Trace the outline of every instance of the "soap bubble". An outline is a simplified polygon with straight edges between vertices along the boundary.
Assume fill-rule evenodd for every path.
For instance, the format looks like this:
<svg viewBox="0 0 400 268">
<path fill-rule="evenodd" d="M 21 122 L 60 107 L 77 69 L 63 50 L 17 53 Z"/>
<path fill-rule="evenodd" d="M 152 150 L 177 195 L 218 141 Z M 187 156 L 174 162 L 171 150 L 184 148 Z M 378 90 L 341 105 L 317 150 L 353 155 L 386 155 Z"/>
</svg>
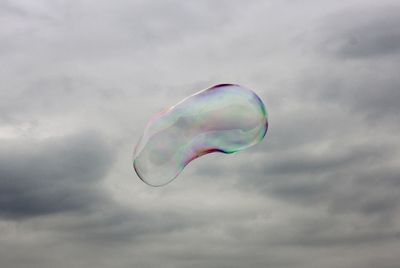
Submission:
<svg viewBox="0 0 400 268">
<path fill-rule="evenodd" d="M 193 160 L 203 155 L 214 152 L 219 152 L 230 154 L 247 148 L 261 141 L 266 134 L 268 126 L 267 113 L 264 105 L 260 98 L 252 91 L 241 86 L 232 84 L 220 84 L 201 91 L 184 99 L 165 111 L 158 114 L 151 119 L 135 149 L 133 161 L 134 168 L 140 179 L 152 186 L 161 186 L 167 184 L 177 177 L 186 165 Z"/>
</svg>

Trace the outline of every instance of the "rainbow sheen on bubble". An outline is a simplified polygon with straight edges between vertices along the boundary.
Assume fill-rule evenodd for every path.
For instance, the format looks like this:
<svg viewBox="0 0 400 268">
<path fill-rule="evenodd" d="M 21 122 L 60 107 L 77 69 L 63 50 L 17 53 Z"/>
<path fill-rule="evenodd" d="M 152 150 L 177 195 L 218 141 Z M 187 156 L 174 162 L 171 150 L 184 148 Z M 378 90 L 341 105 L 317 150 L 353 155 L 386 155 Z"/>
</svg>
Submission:
<svg viewBox="0 0 400 268">
<path fill-rule="evenodd" d="M 266 134 L 268 126 L 268 115 L 262 100 L 252 91 L 242 86 L 231 84 L 220 84 L 191 95 L 165 111 L 154 116 L 149 122 L 140 140 L 135 149 L 133 163 L 134 168 L 140 179 L 152 186 L 162 186 L 174 180 L 191 161 L 203 155 L 214 152 L 219 152 L 229 154 L 245 149 L 260 142 Z"/>
</svg>

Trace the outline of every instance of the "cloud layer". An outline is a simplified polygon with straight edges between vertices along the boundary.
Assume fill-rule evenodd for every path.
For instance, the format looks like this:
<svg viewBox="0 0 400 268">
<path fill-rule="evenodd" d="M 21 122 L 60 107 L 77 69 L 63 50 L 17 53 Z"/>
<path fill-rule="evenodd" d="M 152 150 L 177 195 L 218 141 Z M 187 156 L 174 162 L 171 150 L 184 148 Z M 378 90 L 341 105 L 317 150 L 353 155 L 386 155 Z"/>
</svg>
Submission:
<svg viewBox="0 0 400 268">
<path fill-rule="evenodd" d="M 203 1 L 79 1 L 0 1 L 0 76 L 2 80 L 0 89 L 0 265 L 6 267 L 174 267 L 314 267 L 395 268 L 400 261 L 397 251 L 400 238 L 400 193 L 399 92 L 400 5 L 394 1 L 375 2 L 354 0 L 343 3 L 328 1 Z M 173 183 L 161 188 L 150 188 L 134 175 L 131 162 L 132 152 L 148 119 L 156 112 L 199 90 L 217 83 L 238 83 L 254 89 L 266 103 L 270 116 L 270 127 L 265 141 L 249 150 L 230 155 L 212 154 L 192 162 Z"/>
</svg>

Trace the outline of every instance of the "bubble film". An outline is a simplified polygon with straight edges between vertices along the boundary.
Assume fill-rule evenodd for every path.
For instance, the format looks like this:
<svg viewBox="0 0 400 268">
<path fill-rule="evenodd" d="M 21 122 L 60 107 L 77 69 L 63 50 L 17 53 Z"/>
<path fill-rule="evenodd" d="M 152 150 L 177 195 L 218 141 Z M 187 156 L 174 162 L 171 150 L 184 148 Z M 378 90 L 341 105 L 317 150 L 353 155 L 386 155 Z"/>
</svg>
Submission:
<svg viewBox="0 0 400 268">
<path fill-rule="evenodd" d="M 165 111 L 158 114 L 151 119 L 135 149 L 133 161 L 134 168 L 140 179 L 152 186 L 161 186 L 167 184 L 177 177 L 184 168 L 193 160 L 203 155 L 214 152 L 219 152 L 229 154 L 245 149 L 261 141 L 266 134 L 268 126 L 267 113 L 264 105 L 260 98 L 252 91 L 239 85 L 229 84 L 220 84 L 191 95 Z"/>
</svg>

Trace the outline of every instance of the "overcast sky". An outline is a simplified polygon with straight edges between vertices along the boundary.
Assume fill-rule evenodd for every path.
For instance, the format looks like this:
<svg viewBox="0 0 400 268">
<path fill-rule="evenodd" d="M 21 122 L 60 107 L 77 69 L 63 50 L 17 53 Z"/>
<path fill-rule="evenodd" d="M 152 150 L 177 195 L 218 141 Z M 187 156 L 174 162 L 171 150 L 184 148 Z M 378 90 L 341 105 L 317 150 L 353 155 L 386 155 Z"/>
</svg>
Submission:
<svg viewBox="0 0 400 268">
<path fill-rule="evenodd" d="M 398 268 L 400 261 L 400 15 L 400 3 L 396 1 L 353 0 L 349 1 L 294 0 L 248 1 L 134 1 L 0 0 L 0 266 L 14 268 L 69 268 L 73 267 L 126 268 L 138 267 L 195 268 L 269 267 L 286 268 Z M 132 168 L 132 152 L 149 118 L 159 111 L 200 90 L 218 83 L 237 83 L 252 89 L 263 99 L 269 112 L 269 129 L 265 140 L 252 148 L 232 155 L 210 154 L 194 161 L 170 185 L 153 189 L 139 180 Z"/>
</svg>

